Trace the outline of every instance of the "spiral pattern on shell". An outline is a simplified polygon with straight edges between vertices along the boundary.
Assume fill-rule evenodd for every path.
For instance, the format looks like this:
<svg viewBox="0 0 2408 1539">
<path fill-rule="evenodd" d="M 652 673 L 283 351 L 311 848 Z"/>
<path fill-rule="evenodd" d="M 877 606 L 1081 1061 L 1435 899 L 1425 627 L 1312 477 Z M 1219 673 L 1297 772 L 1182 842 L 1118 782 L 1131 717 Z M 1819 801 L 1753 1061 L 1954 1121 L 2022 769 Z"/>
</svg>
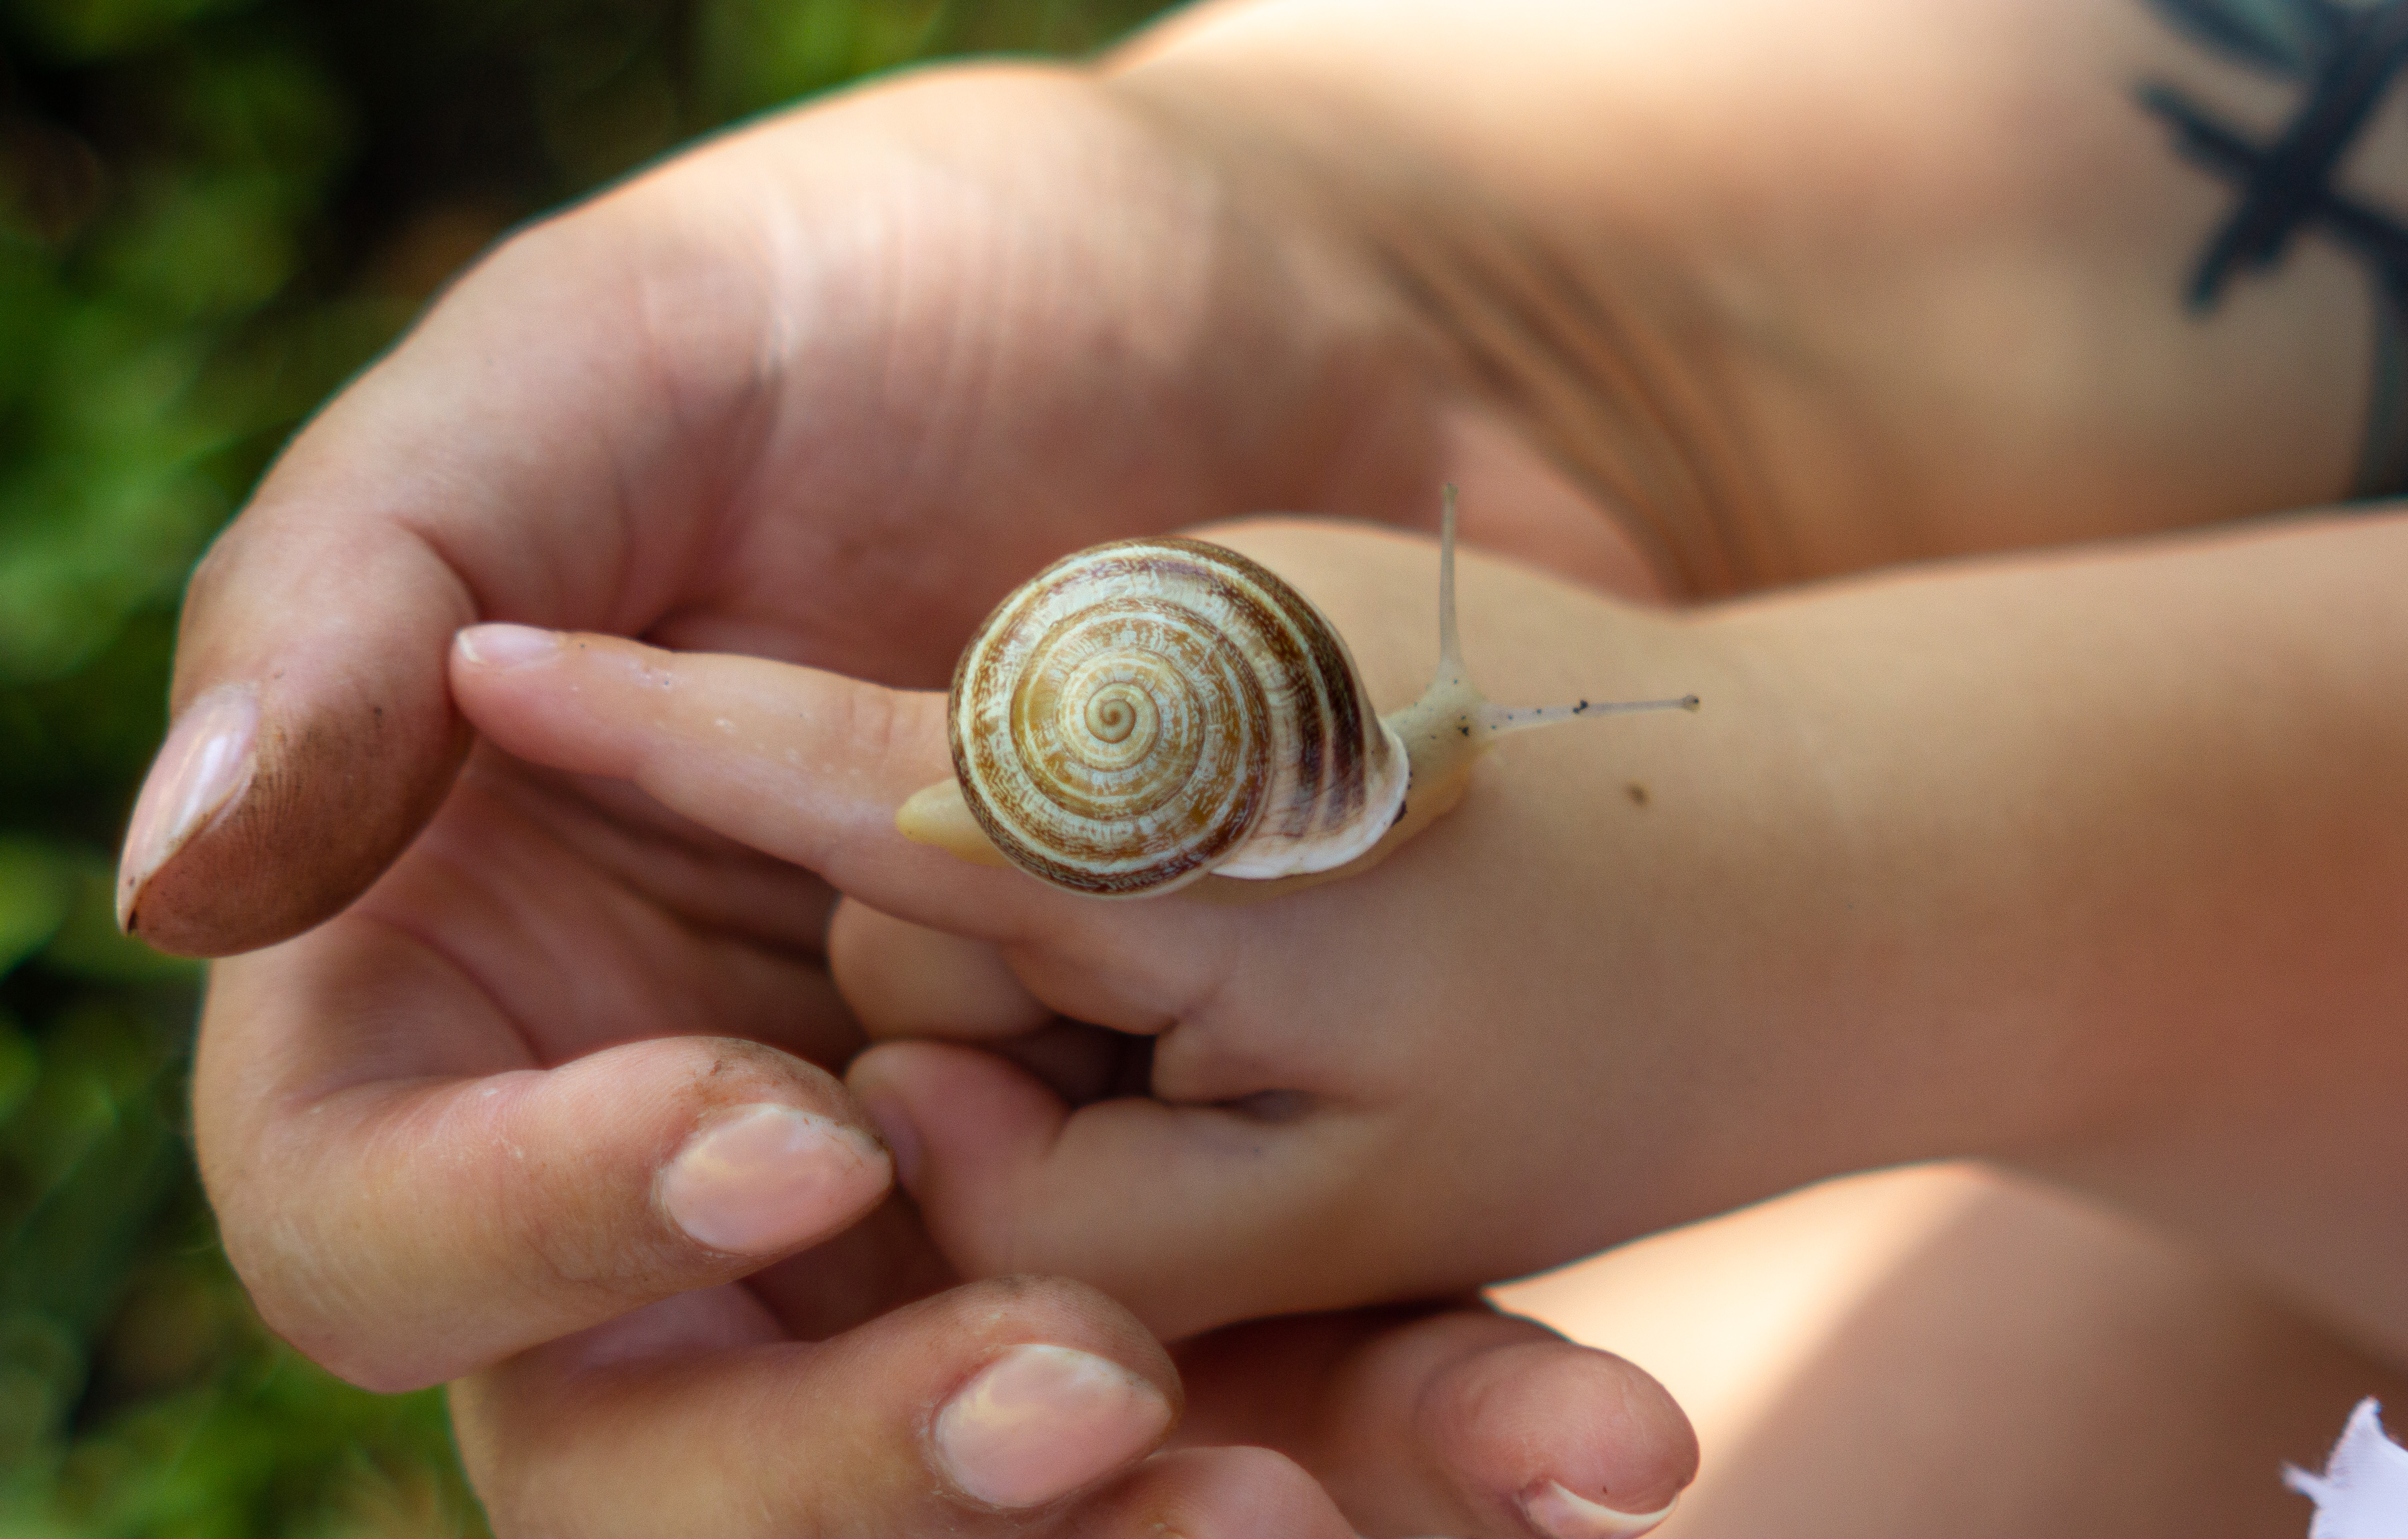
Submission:
<svg viewBox="0 0 2408 1539">
<path fill-rule="evenodd" d="M 1338 866 L 1372 845 L 1401 811 L 1408 771 L 1402 746 L 1372 712 L 1344 642 L 1319 611 L 1269 571 L 1232 551 L 1186 538 L 1160 538 L 1103 544 L 1059 561 L 1002 601 L 963 654 L 953 676 L 949 713 L 952 754 L 964 798 L 991 841 L 1011 861 L 1052 884 L 1096 895 L 1129 896 L 1164 890 L 1214 870 L 1262 878 Z"/>
</svg>

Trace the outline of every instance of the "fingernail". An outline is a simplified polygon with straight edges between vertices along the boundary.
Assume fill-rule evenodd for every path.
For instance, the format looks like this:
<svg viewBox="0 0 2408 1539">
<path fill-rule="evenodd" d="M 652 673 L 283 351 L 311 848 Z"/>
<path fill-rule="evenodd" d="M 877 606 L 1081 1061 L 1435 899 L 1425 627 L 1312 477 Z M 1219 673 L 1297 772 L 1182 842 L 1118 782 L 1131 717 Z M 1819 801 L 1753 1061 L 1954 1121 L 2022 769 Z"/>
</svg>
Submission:
<svg viewBox="0 0 2408 1539">
<path fill-rule="evenodd" d="M 921 1163 L 922 1146 L 917 1129 L 898 1100 L 885 1094 L 873 1092 L 857 1097 L 864 1112 L 893 1156 L 897 1181 L 908 1189 L 915 1183 Z"/>
<path fill-rule="evenodd" d="M 941 1465 L 957 1486 L 976 1500 L 1002 1509 L 1038 1506 L 1079 1489 L 1146 1453 L 1164 1436 L 1172 1417 L 1168 1402 L 1151 1382 L 1106 1359 L 1049 1344 L 1012 1346 L 972 1379 L 938 1414 L 932 1434 Z"/>
<path fill-rule="evenodd" d="M 194 701 L 175 725 L 152 766 L 134 811 L 121 861 L 116 896 L 117 919 L 122 930 L 130 928 L 142 888 L 194 835 L 246 787 L 251 775 L 259 713 L 256 698 L 249 686 L 232 685 L 214 690 Z"/>
<path fill-rule="evenodd" d="M 561 643 L 558 632 L 527 626 L 496 623 L 468 626 L 456 633 L 455 643 L 463 656 L 472 664 L 501 669 L 514 668 L 549 659 L 559 652 Z"/>
<path fill-rule="evenodd" d="M 1533 1486 L 1520 1500 L 1529 1523 L 1551 1539 L 1633 1539 L 1651 1531 L 1666 1519 L 1677 1504 L 1677 1500 L 1652 1513 L 1631 1515 L 1585 1499 L 1553 1480 Z"/>
<path fill-rule="evenodd" d="M 737 1109 L 698 1130 L 664 1170 L 659 1186 L 661 1202 L 677 1226 L 699 1244 L 736 1255 L 772 1255 L 834 1230 L 875 1201 L 889 1186 L 891 1168 L 886 1152 L 860 1129 L 781 1104 L 758 1104 Z"/>
</svg>

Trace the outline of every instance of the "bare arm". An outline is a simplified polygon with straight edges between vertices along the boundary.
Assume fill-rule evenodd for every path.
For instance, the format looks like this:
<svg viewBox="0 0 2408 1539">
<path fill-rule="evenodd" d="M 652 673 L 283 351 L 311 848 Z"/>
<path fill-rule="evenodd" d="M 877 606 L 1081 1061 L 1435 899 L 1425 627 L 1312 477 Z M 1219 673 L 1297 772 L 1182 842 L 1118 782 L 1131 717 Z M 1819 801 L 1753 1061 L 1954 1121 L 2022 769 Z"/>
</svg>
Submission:
<svg viewBox="0 0 2408 1539">
<path fill-rule="evenodd" d="M 1275 139 L 1304 201 L 1340 213 L 1443 355 L 1593 502 L 1625 521 L 1678 590 L 1706 595 L 1937 555 L 2183 527 L 2398 486 L 2401 411 L 2369 424 L 2376 364 L 2400 349 L 2389 265 L 2343 237 L 2329 199 L 2408 209 L 2408 122 L 2374 81 L 2371 117 L 2341 137 L 2338 165 L 2277 174 L 2300 203 L 2262 268 L 2236 259 L 2213 295 L 2194 294 L 2203 258 L 2245 201 L 2236 170 L 2202 164 L 2143 94 L 2174 94 L 2256 146 L 2274 146 L 2318 97 L 2312 5 L 2262 7 L 2293 22 L 2255 54 L 2202 32 L 2218 0 L 1856 0 L 1481 6 L 1263 0 L 1204 9 L 1144 44 L 1121 68 L 1122 87 L 1250 151 Z M 2286 39 L 2307 51 L 2287 65 L 2268 51 Z"/>
<path fill-rule="evenodd" d="M 1697 689 L 1699 717 L 1575 726 L 1507 742 L 1455 811 L 1371 873 L 1235 908 L 1208 895 L 1098 903 L 900 841 L 892 808 L 945 764 L 941 702 L 738 659 L 571 648 L 542 668 L 456 667 L 467 710 L 514 755 L 618 776 L 728 834 L 823 871 L 852 898 L 831 936 L 835 971 L 874 1037 L 1003 1037 L 1074 1019 L 1148 1038 L 1151 1099 L 1068 1100 L 1001 1056 L 930 1042 L 889 1041 L 851 1072 L 941 1246 L 968 1272 L 1060 1271 L 1104 1287 L 1168 1335 L 1264 1313 L 1440 1292 L 1532 1270 L 1830 1174 L 1920 1158 L 1986 1156 L 2074 1182 L 2168 1224 L 2395 1358 L 2408 1356 L 2408 1235 L 2380 1220 L 2408 1201 L 2408 1132 L 2395 1110 L 2408 1058 L 2395 1024 L 2408 995 L 2395 894 L 2408 871 L 2399 805 L 2408 778 L 2407 627 L 2392 600 L 2408 526 L 2392 517 L 2311 520 L 2057 555 L 1981 558 L 1666 616 L 1484 562 L 1466 569 L 1467 636 L 1474 670 L 1500 699 Z M 1284 525 L 1221 532 L 1308 591 L 1336 617 L 1383 700 L 1408 698 L 1428 656 L 1427 548 L 1359 531 Z M 834 779 L 828 744 L 866 745 Z"/>
<path fill-rule="evenodd" d="M 2388 516 L 2275 524 L 2245 535 L 1918 573 L 1820 596 L 1750 604 L 1711 622 L 1761 666 L 1756 704 L 1790 740 L 1767 759 L 1797 777 L 1796 806 L 1820 843 L 1770 895 L 1791 911 L 1781 969 L 1724 1007 L 1809 1058 L 1833 1129 L 1877 1101 L 1890 1145 L 1858 1148 L 1851 1164 L 1931 1153 L 1985 1154 L 2071 1180 L 2169 1223 L 2401 1361 L 2408 1344 L 2408 1121 L 2400 1112 L 2408 1079 L 2408 959 L 2400 894 L 2408 879 L 2408 630 L 2398 597 L 2408 565 L 2408 521 Z M 1700 955 L 1694 976 L 1728 975 Z"/>
</svg>

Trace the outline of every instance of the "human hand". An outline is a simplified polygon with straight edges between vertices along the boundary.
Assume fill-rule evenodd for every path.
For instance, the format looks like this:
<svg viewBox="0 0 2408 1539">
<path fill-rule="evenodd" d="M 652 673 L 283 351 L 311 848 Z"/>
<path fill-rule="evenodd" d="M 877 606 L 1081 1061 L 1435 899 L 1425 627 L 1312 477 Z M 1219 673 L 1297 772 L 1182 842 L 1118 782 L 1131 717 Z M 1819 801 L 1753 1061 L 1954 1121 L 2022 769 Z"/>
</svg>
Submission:
<svg viewBox="0 0 2408 1539">
<path fill-rule="evenodd" d="M 1009 70 L 920 80 L 738 135 L 511 242 L 463 280 L 409 339 L 311 424 L 197 573 L 179 647 L 176 726 L 130 834 L 121 896 L 129 927 L 170 949 L 225 953 L 308 933 L 218 966 L 204 1020 L 194 1099 L 199 1154 L 230 1254 L 272 1325 L 349 1378 L 390 1389 L 460 1376 L 463 1449 L 506 1532 L 984 1525 L 1012 1532 L 933 1451 L 936 1407 L 1010 1344 L 1043 1343 L 1096 1356 L 1139 1380 L 1102 1431 L 1053 1428 L 1108 1483 L 1171 1426 L 1172 1371 L 1124 1312 L 1067 1283 L 960 1291 L 901 1207 L 845 1229 L 883 1189 L 885 1162 L 826 1073 L 860 1042 L 822 959 L 828 889 L 634 796 L 468 748 L 443 679 L 450 634 L 477 617 L 592 626 L 811 660 L 896 682 L 932 682 L 1010 572 L 1067 546 L 1269 500 L 1382 509 L 1442 445 L 1416 350 L 1366 319 L 1342 273 L 1298 278 L 1285 245 L 1202 159 L 1086 79 Z M 1027 1524 L 1144 1525 L 1180 1503 L 1183 1532 L 1335 1532 L 1326 1478 L 1359 1528 L 1516 1532 L 1531 1481 L 1670 1499 L 1694 1457 L 1676 1410 L 1629 1367 L 1477 1314 L 1330 1319 L 1283 1328 L 1297 1374 L 1199 1372 L 1185 1427 L 1292 1454 L 1192 1451 Z M 719 1129 L 747 1126 L 767 1147 L 752 1184 L 697 1197 L 680 1174 Z"/>
<path fill-rule="evenodd" d="M 218 977 L 212 1018 L 240 1025 L 209 1040 L 200 1092 L 226 1238 L 270 1321 L 349 1377 L 396 1388 L 491 1362 L 455 1388 L 455 1424 L 471 1474 L 499 1533 L 781 1533 L 805 1528 L 983 1533 L 1323 1535 L 1408 1533 L 1602 1535 L 1643 1528 L 1591 1510 L 1608 1494 L 1631 1512 L 1660 1513 L 1694 1472 L 1696 1450 L 1677 1407 L 1630 1365 L 1475 1307 L 1278 1322 L 1186 1344 L 1176 1365 L 1126 1311 L 1077 1284 L 1025 1277 L 957 1288 L 907 1205 L 881 1204 L 890 1165 L 835 1082 L 793 1056 L 738 1039 L 636 1040 L 546 1068 L 518 1045 L 444 1020 L 443 960 L 413 946 L 384 947 L 374 921 L 334 924 Z M 278 1194 L 296 1187 L 336 1210 L 285 1209 Z M 693 958 L 696 974 L 731 960 L 724 949 Z M 424 1028 L 382 1038 L 394 1020 Z"/>
<path fill-rule="evenodd" d="M 1216 879 L 1155 899 L 1113 902 L 1077 896 L 902 841 L 892 816 L 906 794 L 949 772 L 942 697 L 897 693 L 759 660 L 666 654 L 624 641 L 513 629 L 466 631 L 454 655 L 454 694 L 486 738 L 518 756 L 572 772 L 623 777 L 723 834 L 822 872 L 848 896 L 830 930 L 835 975 L 873 1036 L 974 1038 L 980 1046 L 891 1042 L 858 1059 L 849 1080 L 886 1133 L 939 1246 L 971 1274 L 1056 1270 L 1103 1287 L 1171 1339 L 1253 1316 L 1454 1292 L 1579 1256 L 1629 1233 L 1776 1188 L 1812 1150 L 1762 1150 L 1745 1171 L 1689 1160 L 1749 1115 L 1742 1099 L 1718 1110 L 1703 1065 L 1679 1063 L 1683 944 L 1712 945 L 1699 903 L 1737 921 L 1751 898 L 1721 881 L 1747 837 L 1711 828 L 1712 808 L 1759 796 L 1762 772 L 1714 723 L 1748 715 L 1735 661 L 1702 643 L 1699 627 L 1476 558 L 1463 574 L 1467 655 L 1490 693 L 1504 700 L 1698 691 L 1724 708 L 1663 723 L 1574 724 L 1500 747 L 1458 808 L 1373 870 L 1258 901 L 1254 885 Z M 1426 544 L 1367 531 L 1273 523 L 1214 531 L 1293 582 L 1332 615 L 1382 701 L 1408 698 L 1433 653 L 1435 559 Z"/>
<path fill-rule="evenodd" d="M 509 672 L 459 660 L 463 698 L 524 752 L 621 776 L 828 874 L 891 918 L 848 910 L 831 933 L 838 970 L 875 1030 L 985 1036 L 1037 1072 L 956 1045 L 888 1043 L 854 1066 L 941 1244 L 971 1270 L 1047 1265 L 1111 1287 L 1158 1330 L 1515 1269 L 1846 1171 L 1948 1157 L 1998 1159 L 2075 1184 L 2219 1248 L 2269 1284 L 2396 1353 L 2402 1315 L 2358 1215 L 2396 1198 L 2398 1122 L 2374 1103 L 2399 1061 L 2398 841 L 2366 836 L 2408 750 L 2383 701 L 2399 685 L 2401 520 L 2295 519 L 2218 538 L 1906 573 L 1666 621 L 1527 579 L 1466 577 L 1468 653 L 1498 696 L 1545 699 L 1577 686 L 1512 660 L 1634 657 L 1651 671 L 1606 681 L 1651 694 L 1695 686 L 1707 712 L 1607 758 L 1567 729 L 1508 741 L 1456 810 L 1372 870 L 1238 908 L 1184 890 L 1137 904 L 1082 899 L 898 841 L 891 810 L 945 764 L 941 702 L 745 660 L 681 658 L 598 640 Z M 1331 611 L 1386 701 L 1408 693 L 1380 621 L 1403 585 L 1378 555 L 1396 537 L 1321 534 L 1229 533 Z M 1054 1014 L 1155 1041 L 1068 1087 L 1082 1033 Z M 2313 975 L 2317 1052 L 2302 1057 L 2283 1010 Z"/>
</svg>

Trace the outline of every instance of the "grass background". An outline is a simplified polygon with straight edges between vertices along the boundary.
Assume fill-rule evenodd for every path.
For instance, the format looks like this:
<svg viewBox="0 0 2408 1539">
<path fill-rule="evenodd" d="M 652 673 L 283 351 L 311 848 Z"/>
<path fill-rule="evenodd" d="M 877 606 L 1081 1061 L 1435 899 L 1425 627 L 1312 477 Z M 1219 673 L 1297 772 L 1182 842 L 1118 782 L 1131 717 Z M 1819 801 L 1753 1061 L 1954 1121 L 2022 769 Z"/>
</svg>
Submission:
<svg viewBox="0 0 2408 1539">
<path fill-rule="evenodd" d="M 1092 50 L 1161 7 L 1155 0 L 0 0 L 0 1537 L 449 1535 L 485 1532 L 458 1473 L 438 1393 L 375 1398 L 326 1376 L 264 1331 L 225 1266 L 190 1161 L 184 1084 L 200 971 L 118 938 L 109 915 L 112 852 L 164 720 L 175 606 L 191 563 L 306 413 L 404 329 L 436 286 L 506 229 L 724 123 L 896 65 L 972 51 Z"/>
</svg>

